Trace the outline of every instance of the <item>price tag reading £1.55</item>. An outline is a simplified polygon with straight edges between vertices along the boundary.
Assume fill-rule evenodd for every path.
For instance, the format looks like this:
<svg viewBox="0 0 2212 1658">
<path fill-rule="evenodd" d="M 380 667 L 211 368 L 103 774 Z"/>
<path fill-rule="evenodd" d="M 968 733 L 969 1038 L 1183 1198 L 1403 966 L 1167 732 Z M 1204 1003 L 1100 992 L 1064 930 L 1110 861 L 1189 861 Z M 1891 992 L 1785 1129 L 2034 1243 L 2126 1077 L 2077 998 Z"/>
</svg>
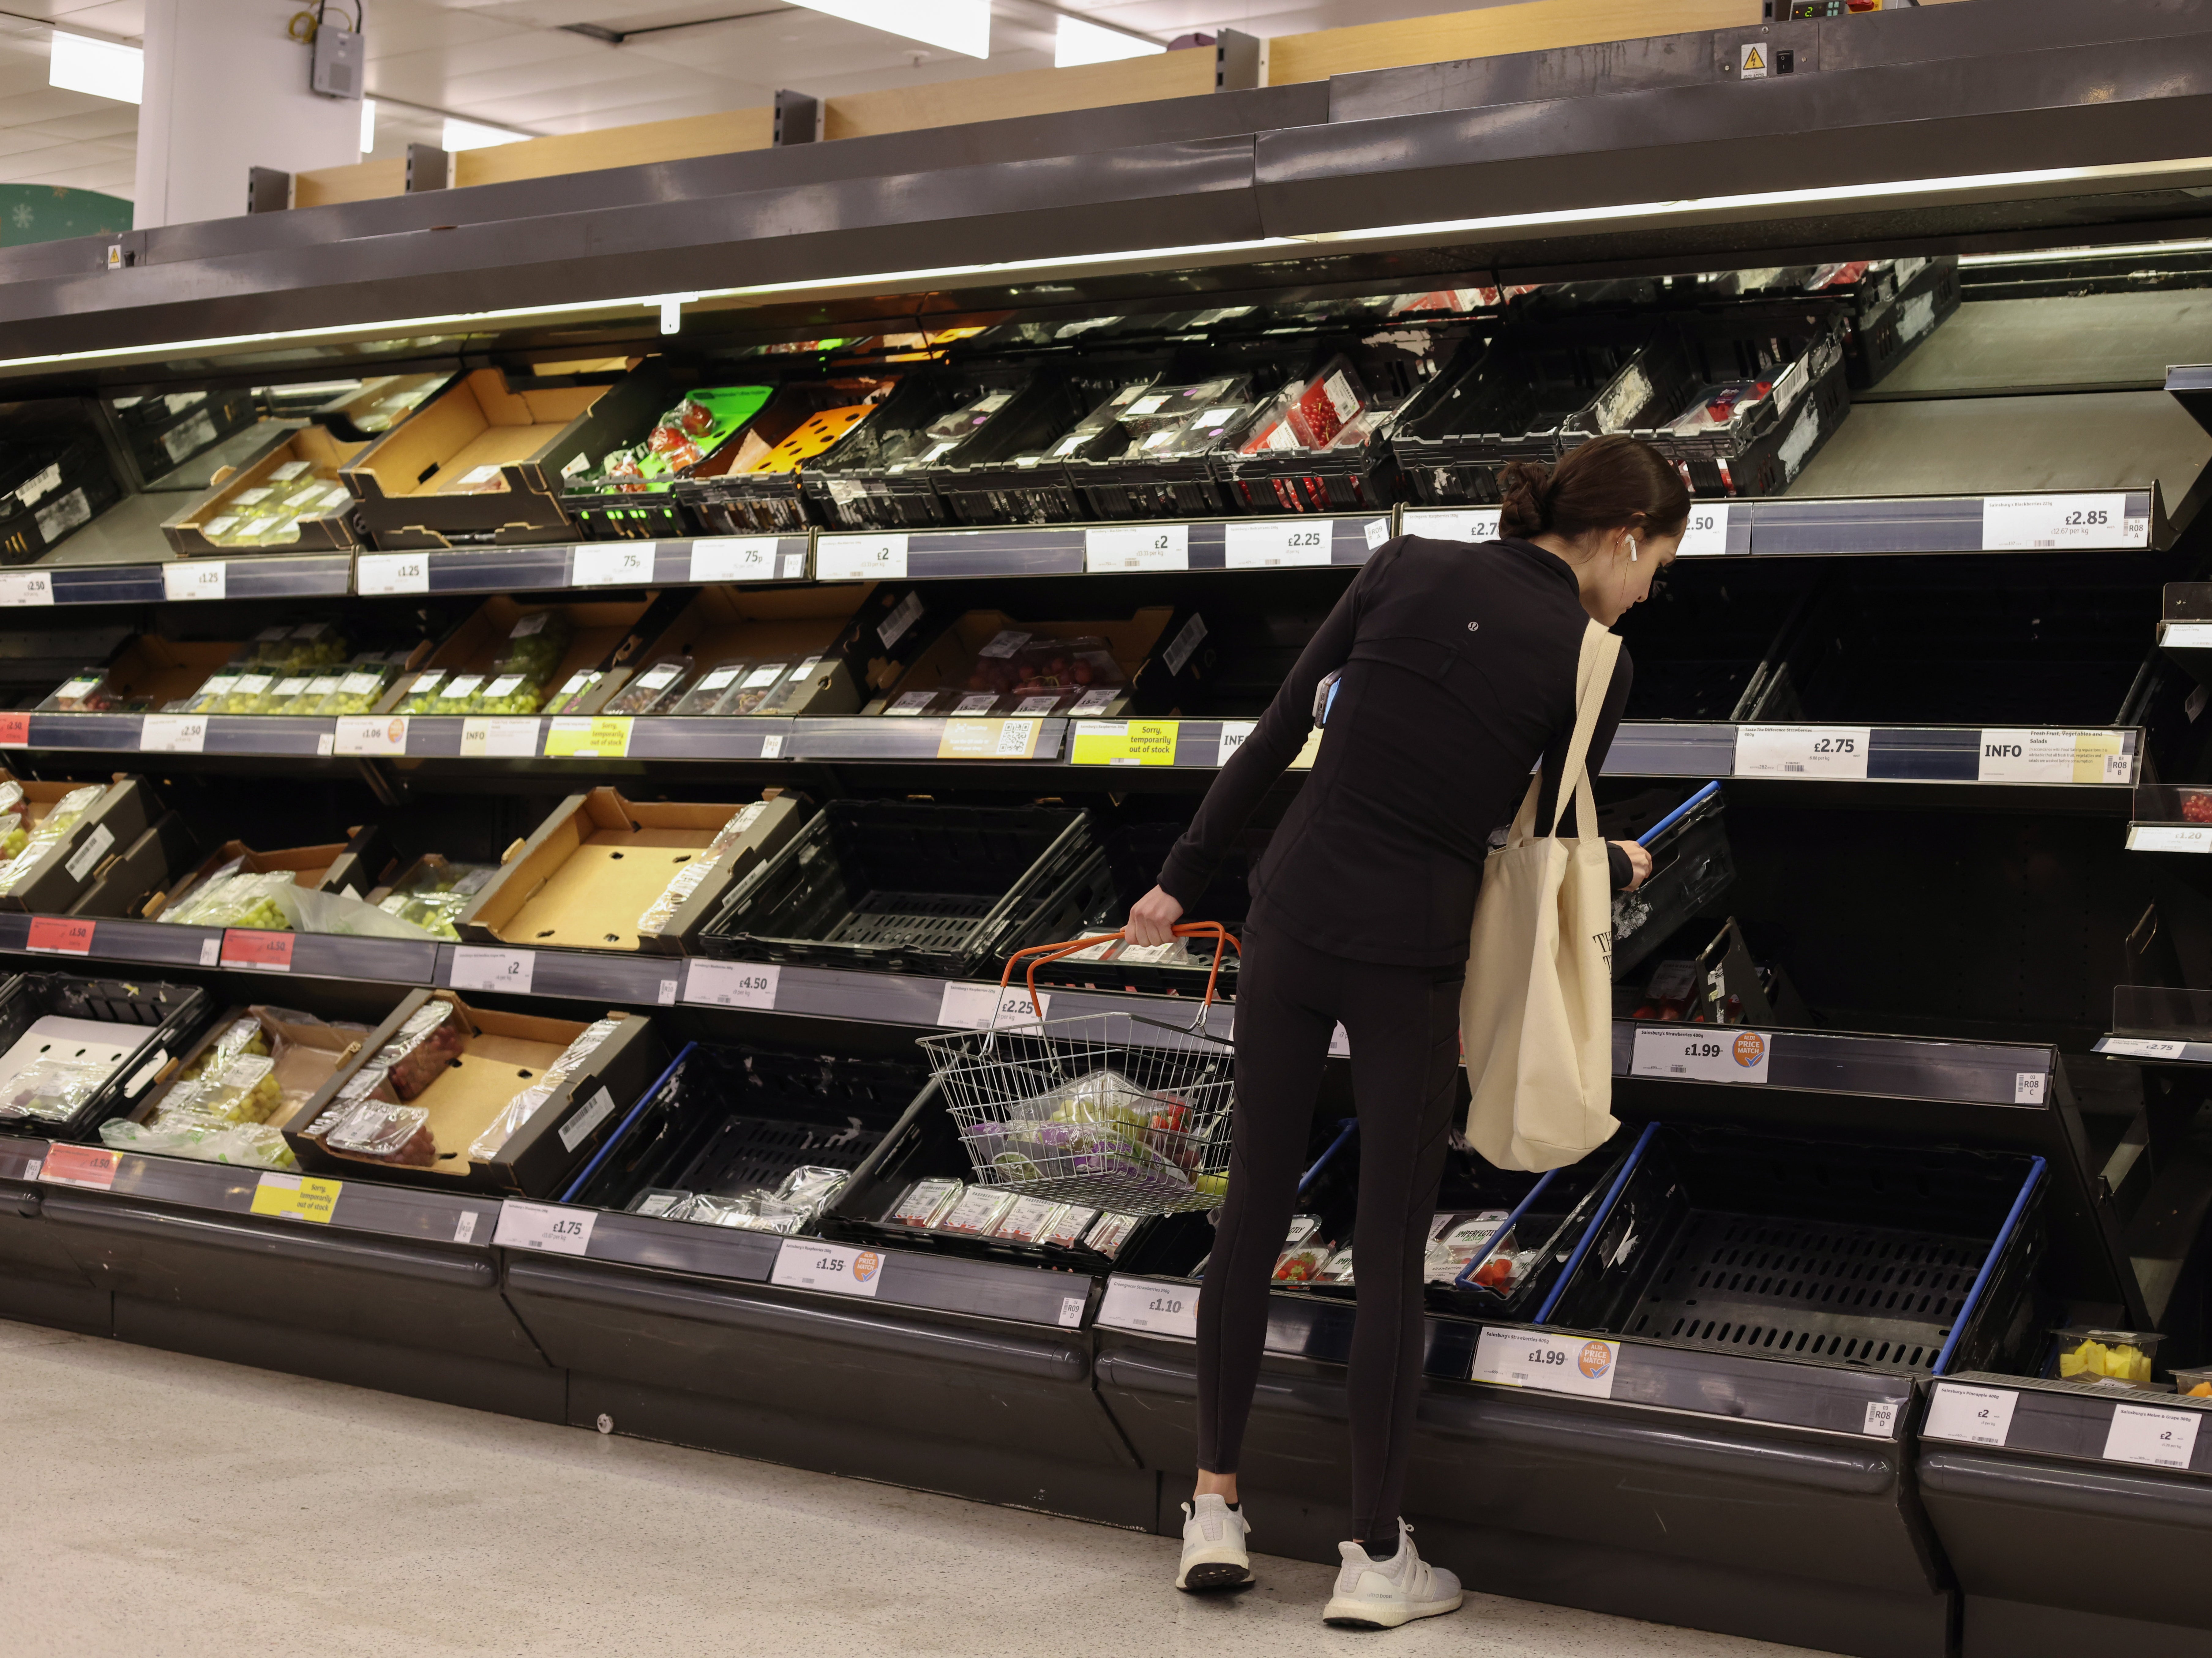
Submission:
<svg viewBox="0 0 2212 1658">
<path fill-rule="evenodd" d="M 874 1298 L 880 1286 L 884 1256 L 875 1250 L 836 1245 L 807 1239 L 787 1238 L 781 1243 L 769 1281 L 781 1285 Z"/>
<path fill-rule="evenodd" d="M 1612 1397 L 1620 1354 L 1619 1344 L 1607 1340 L 1554 1336 L 1538 1332 L 1484 1327 L 1471 1370 L 1471 1380 L 1600 1399 Z"/>
<path fill-rule="evenodd" d="M 1869 728 L 1836 726 L 1744 726 L 1738 728 L 1734 775 L 1853 780 L 1863 780 L 1867 776 L 1871 734 Z"/>
<path fill-rule="evenodd" d="M 586 1254 L 596 1218 L 596 1210 L 502 1199 L 493 1241 L 496 1246 L 580 1256 Z"/>
</svg>

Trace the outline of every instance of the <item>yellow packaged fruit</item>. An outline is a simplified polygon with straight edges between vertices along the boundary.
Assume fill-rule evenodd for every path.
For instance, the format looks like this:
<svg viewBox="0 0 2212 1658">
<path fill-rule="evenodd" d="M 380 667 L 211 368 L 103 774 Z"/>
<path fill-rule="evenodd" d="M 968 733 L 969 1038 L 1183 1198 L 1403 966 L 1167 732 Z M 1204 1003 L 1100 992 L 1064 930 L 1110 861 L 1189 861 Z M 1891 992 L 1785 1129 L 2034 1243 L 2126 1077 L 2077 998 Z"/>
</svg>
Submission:
<svg viewBox="0 0 2212 1658">
<path fill-rule="evenodd" d="M 2116 1342 L 2110 1345 L 2089 1337 L 2069 1351 L 2062 1351 L 2059 1362 L 2060 1378 L 2111 1379 L 2146 1385 L 2151 1380 L 2151 1361 L 2149 1356 L 2133 1345 Z"/>
</svg>

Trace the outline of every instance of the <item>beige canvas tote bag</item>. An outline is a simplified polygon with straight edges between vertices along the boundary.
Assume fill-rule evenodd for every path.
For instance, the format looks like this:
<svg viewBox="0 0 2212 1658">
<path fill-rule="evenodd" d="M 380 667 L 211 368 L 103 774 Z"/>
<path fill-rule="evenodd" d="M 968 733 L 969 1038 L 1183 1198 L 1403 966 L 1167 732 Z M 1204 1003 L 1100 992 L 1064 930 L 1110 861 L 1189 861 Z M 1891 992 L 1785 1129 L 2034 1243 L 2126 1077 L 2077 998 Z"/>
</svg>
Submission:
<svg viewBox="0 0 2212 1658">
<path fill-rule="evenodd" d="M 1597 819 L 1586 764 L 1589 748 L 1619 653 L 1620 640 L 1593 621 L 1583 636 L 1577 675 L 1577 716 L 1553 822 L 1535 832 L 1541 776 L 1534 779 L 1504 846 L 1488 853 L 1475 914 L 1461 1013 L 1464 1057 L 1472 1091 L 1467 1139 L 1485 1158 L 1504 1170 L 1546 1170 L 1575 1163 L 1610 1138 L 1617 1126 L 1610 1112 L 1612 894 L 1606 843 L 1593 832 L 1564 839 L 1557 833 L 1570 795 L 1577 804 L 1577 827 L 1595 832 Z"/>
</svg>

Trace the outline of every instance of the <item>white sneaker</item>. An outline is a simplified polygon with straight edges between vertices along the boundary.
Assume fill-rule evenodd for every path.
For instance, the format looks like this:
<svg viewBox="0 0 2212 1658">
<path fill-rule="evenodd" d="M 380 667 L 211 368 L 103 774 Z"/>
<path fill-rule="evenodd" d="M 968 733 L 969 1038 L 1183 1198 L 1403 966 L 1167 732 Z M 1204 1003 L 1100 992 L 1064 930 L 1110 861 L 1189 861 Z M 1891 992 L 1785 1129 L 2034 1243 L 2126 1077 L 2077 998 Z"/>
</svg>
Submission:
<svg viewBox="0 0 2212 1658">
<path fill-rule="evenodd" d="M 1323 1617 L 1332 1625 L 1371 1628 L 1395 1628 L 1413 1620 L 1451 1612 L 1462 1605 L 1463 1593 L 1458 1579 L 1449 1571 L 1425 1564 L 1417 1554 L 1407 1526 L 1401 1520 L 1398 1552 L 1389 1560 L 1376 1562 L 1360 1542 L 1340 1543 L 1343 1564 Z"/>
<path fill-rule="evenodd" d="M 1243 1514 L 1230 1508 L 1224 1497 L 1208 1493 L 1182 1505 L 1186 1517 L 1182 1556 L 1176 1587 L 1188 1592 L 1200 1592 L 1242 1587 L 1252 1582 L 1246 1541 L 1250 1528 Z"/>
</svg>

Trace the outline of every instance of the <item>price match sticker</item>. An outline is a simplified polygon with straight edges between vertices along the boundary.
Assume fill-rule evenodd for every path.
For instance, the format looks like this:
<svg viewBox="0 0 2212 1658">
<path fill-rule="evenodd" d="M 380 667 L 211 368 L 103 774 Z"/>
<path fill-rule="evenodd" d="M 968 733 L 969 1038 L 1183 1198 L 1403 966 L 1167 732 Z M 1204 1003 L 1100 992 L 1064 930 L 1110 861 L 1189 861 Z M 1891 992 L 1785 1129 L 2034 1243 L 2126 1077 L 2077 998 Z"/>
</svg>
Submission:
<svg viewBox="0 0 2212 1658">
<path fill-rule="evenodd" d="M 1109 1278 L 1096 1321 L 1101 1327 L 1196 1339 L 1198 1286 L 1114 1275 Z"/>
<path fill-rule="evenodd" d="M 356 592 L 368 596 L 427 593 L 428 590 L 428 553 L 416 552 L 385 555 L 362 553 L 356 556 Z"/>
<path fill-rule="evenodd" d="M 1677 557 L 1717 556 L 1729 554 L 1729 503 L 1723 502 L 1692 501 L 1686 528 L 1677 551 Z"/>
<path fill-rule="evenodd" d="M 1334 525 L 1327 520 L 1313 523 L 1293 520 L 1288 523 L 1264 521 L 1235 521 L 1225 526 L 1225 557 L 1228 568 L 1242 569 L 1327 565 L 1333 561 Z"/>
<path fill-rule="evenodd" d="M 1735 1084 L 1765 1084 L 1773 1040 L 1765 1033 L 1724 1025 L 1638 1027 L 1635 1032 L 1632 1075 Z"/>
<path fill-rule="evenodd" d="M 1071 762 L 1079 765 L 1142 766 L 1172 766 L 1176 762 L 1180 723 L 1173 720 L 1133 720 L 1127 721 L 1079 721 L 1071 750 Z"/>
<path fill-rule="evenodd" d="M 492 1242 L 496 1246 L 580 1256 L 586 1253 L 598 1212 L 593 1210 L 509 1199 L 502 1199 Z"/>
<path fill-rule="evenodd" d="M 449 979 L 449 988 L 526 994 L 532 991 L 537 956 L 534 951 L 469 946 L 457 946 Z"/>
<path fill-rule="evenodd" d="M 653 578 L 657 544 L 649 541 L 578 544 L 571 554 L 570 585 L 576 587 L 638 586 L 650 583 Z"/>
<path fill-rule="evenodd" d="M 1922 1434 L 1923 1437 L 1998 1447 L 2005 1444 L 2018 1396 L 2015 1390 L 1967 1387 L 1947 1382 L 1936 1384 Z"/>
<path fill-rule="evenodd" d="M 877 1250 L 831 1244 L 807 1239 L 787 1238 L 781 1242 L 769 1281 L 775 1284 L 874 1299 L 880 1287 L 884 1256 Z"/>
<path fill-rule="evenodd" d="M 1035 1025 L 1041 1017 L 1048 1018 L 1053 996 L 1048 991 L 1038 990 L 1034 1006 L 1027 987 L 1011 984 L 1001 986 L 946 982 L 940 1001 L 939 1023 L 945 1028 L 973 1029 L 1007 1029 Z"/>
<path fill-rule="evenodd" d="M 223 561 L 179 560 L 162 565 L 165 597 L 168 601 L 221 600 L 227 598 L 227 562 Z"/>
<path fill-rule="evenodd" d="M 409 716 L 341 716 L 337 720 L 333 745 L 333 753 L 339 756 L 394 756 L 406 753 L 409 729 Z"/>
<path fill-rule="evenodd" d="M 2124 752 L 2124 733 L 2117 731 L 2000 730 L 1982 731 L 1978 778 L 1984 783 L 2125 784 L 2133 781 L 2133 756 Z"/>
<path fill-rule="evenodd" d="M 120 1153 L 110 1150 L 84 1146 L 50 1145 L 38 1177 L 42 1181 L 101 1189 L 112 1189 L 119 1166 Z"/>
<path fill-rule="evenodd" d="M 694 584 L 774 579 L 777 573 L 778 538 L 769 537 L 709 537 L 693 540 L 690 550 L 689 579 Z"/>
<path fill-rule="evenodd" d="M 265 1173 L 260 1175 L 250 1205 L 252 1214 L 325 1224 L 331 1221 L 343 1182 L 323 1178 Z"/>
<path fill-rule="evenodd" d="M 2169 1411 L 2124 1404 L 2117 1406 L 2102 1454 L 2104 1459 L 2172 1469 L 2190 1467 L 2202 1414 L 2195 1411 Z"/>
<path fill-rule="evenodd" d="M 2130 519 L 2127 515 L 2127 496 L 2120 492 L 2087 495 L 1990 496 L 1984 499 L 1983 550 L 2047 550 L 2075 548 L 2141 548 L 2148 545 L 2148 518 Z"/>
<path fill-rule="evenodd" d="M 1181 570 L 1189 568 L 1188 525 L 1152 525 L 1093 527 L 1085 531 L 1085 568 L 1091 572 Z"/>
<path fill-rule="evenodd" d="M 1041 723 L 1036 719 L 947 719 L 940 735 L 937 757 L 943 759 L 1027 759 L 1034 756 Z"/>
<path fill-rule="evenodd" d="M 30 921 L 26 947 L 33 952 L 89 955 L 95 923 L 88 919 L 35 915 Z"/>
<path fill-rule="evenodd" d="M 617 758 L 627 756 L 633 721 L 629 717 L 556 717 L 550 720 L 545 740 L 544 754 L 548 757 L 581 757 Z"/>
<path fill-rule="evenodd" d="M 778 965 L 693 958 L 688 963 L 683 1000 L 690 1003 L 727 1007 L 773 1010 L 781 971 Z"/>
<path fill-rule="evenodd" d="M 1404 514 L 1406 533 L 1432 539 L 1459 540 L 1477 543 L 1496 539 L 1499 534 L 1500 509 L 1494 507 L 1474 509 L 1415 509 Z"/>
<path fill-rule="evenodd" d="M 232 928 L 223 931 L 218 960 L 220 966 L 288 973 L 291 969 L 296 937 L 292 932 Z"/>
<path fill-rule="evenodd" d="M 905 578 L 908 572 L 908 537 L 903 533 L 889 535 L 829 535 L 817 537 L 815 552 L 815 579 L 821 581 Z"/>
<path fill-rule="evenodd" d="M 51 574 L 44 571 L 0 572 L 0 607 L 40 606 L 53 604 L 54 601 Z"/>
<path fill-rule="evenodd" d="M 205 714 L 148 714 L 142 720 L 138 745 L 141 752 L 203 753 L 209 719 Z"/>
<path fill-rule="evenodd" d="M 1620 1355 L 1620 1344 L 1608 1340 L 1556 1336 L 1539 1332 L 1486 1327 L 1482 1331 L 1469 1376 L 1473 1381 L 1607 1400 L 1613 1394 Z"/>
<path fill-rule="evenodd" d="M 1736 777 L 1762 776 L 1863 781 L 1867 777 L 1871 735 L 1869 727 L 1750 726 L 1738 727 L 1734 769 Z"/>
</svg>

